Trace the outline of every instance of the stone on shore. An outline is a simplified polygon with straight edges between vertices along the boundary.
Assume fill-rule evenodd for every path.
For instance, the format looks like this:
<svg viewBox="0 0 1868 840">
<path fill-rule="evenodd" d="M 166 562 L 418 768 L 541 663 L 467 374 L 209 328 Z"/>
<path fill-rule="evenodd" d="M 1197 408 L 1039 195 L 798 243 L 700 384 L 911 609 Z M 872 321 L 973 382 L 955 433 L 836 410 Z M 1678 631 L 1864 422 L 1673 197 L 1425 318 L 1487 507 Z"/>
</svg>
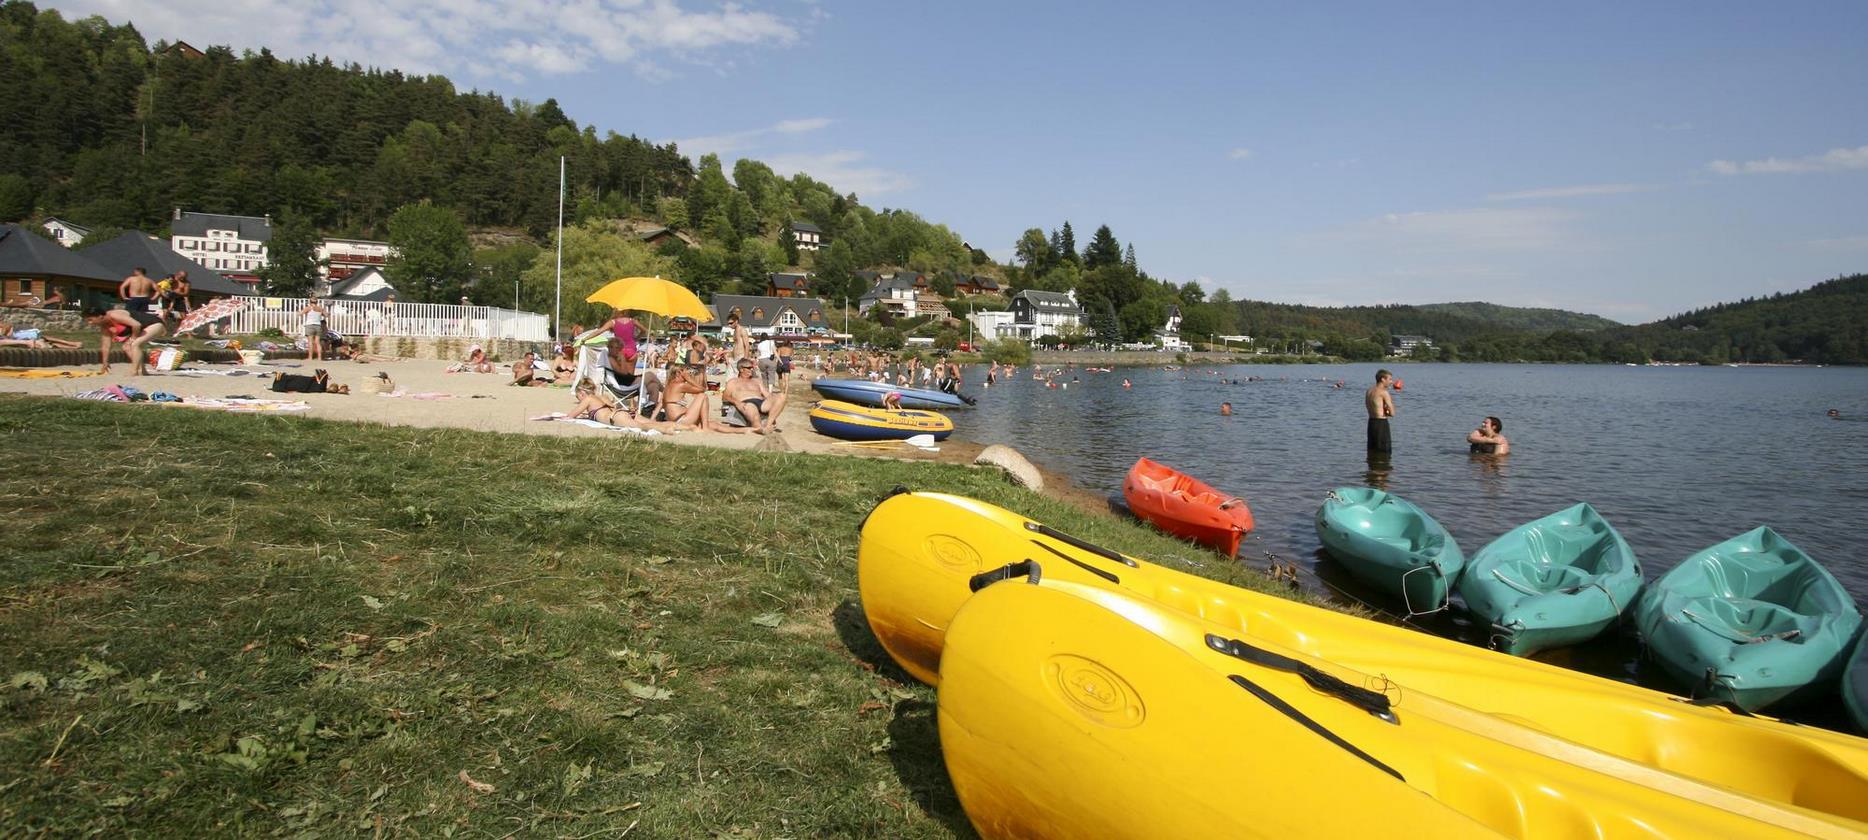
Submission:
<svg viewBox="0 0 1868 840">
<path fill-rule="evenodd" d="M 1014 482 L 1033 491 L 1042 491 L 1044 484 L 1042 476 L 1035 466 L 1013 448 L 1002 444 L 993 444 L 985 448 L 973 462 L 977 465 L 986 465 L 995 466 L 1005 471 Z"/>
</svg>

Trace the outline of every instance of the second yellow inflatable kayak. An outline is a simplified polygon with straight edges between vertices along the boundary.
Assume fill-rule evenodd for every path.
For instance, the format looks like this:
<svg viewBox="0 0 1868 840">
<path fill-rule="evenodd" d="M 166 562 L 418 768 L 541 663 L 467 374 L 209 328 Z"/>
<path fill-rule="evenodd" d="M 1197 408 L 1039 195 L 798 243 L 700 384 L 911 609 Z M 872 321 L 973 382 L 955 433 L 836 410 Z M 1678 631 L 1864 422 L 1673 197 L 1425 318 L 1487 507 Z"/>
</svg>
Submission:
<svg viewBox="0 0 1868 840">
<path fill-rule="evenodd" d="M 1216 622 L 1247 639 L 1273 643 L 1368 674 L 1404 704 L 1414 691 L 1532 726 L 1573 743 L 1759 799 L 1826 814 L 1863 831 L 1868 816 L 1868 741 L 1848 735 L 1695 705 L 1665 694 L 1219 583 L 1101 549 L 1004 509 L 968 498 L 934 493 L 902 493 L 880 503 L 864 522 L 859 552 L 859 587 L 870 626 L 889 653 L 917 679 L 936 684 L 948 625 L 970 594 L 970 579 L 1025 559 L 1039 560 L 1047 578 L 1124 591 L 1136 597 Z"/>
<path fill-rule="evenodd" d="M 962 805 L 979 833 L 989 838 L 1368 837 L 1738 837 L 1851 836 L 1847 828 L 1585 748 L 1503 719 L 1417 694 L 1400 705 L 1359 686 L 1364 676 L 1276 645 L 1249 642 L 1227 633 L 1227 628 L 1114 590 L 1052 580 L 998 581 L 970 598 L 954 618 L 942 664 L 938 711 L 942 752 Z"/>
</svg>

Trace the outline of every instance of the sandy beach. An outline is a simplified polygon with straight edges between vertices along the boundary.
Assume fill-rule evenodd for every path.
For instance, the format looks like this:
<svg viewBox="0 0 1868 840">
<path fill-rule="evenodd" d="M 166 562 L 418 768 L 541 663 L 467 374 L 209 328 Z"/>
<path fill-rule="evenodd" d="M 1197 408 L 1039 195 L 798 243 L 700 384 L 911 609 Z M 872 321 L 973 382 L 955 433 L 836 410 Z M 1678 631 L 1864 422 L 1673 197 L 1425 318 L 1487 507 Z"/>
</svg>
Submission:
<svg viewBox="0 0 1868 840">
<path fill-rule="evenodd" d="M 602 437 L 634 437 L 633 433 L 592 428 L 573 423 L 536 421 L 529 418 L 573 409 L 574 401 L 567 387 L 511 387 L 509 367 L 500 366 L 494 374 L 446 373 L 449 362 L 425 358 L 372 363 L 291 361 L 248 366 L 189 363 L 188 369 L 215 372 L 206 376 L 175 372 L 131 376 L 125 363 L 114 364 L 110 374 L 98 376 L 95 365 L 41 369 L 81 374 L 72 378 L 0 378 L 0 391 L 62 397 L 111 385 L 130 385 L 147 392 L 166 391 L 185 398 L 242 396 L 302 400 L 312 407 L 299 415 L 326 419 L 414 427 L 453 428 L 547 436 Z M 908 446 L 849 446 L 814 432 L 807 414 L 819 397 L 808 385 L 818 374 L 800 369 L 790 379 L 779 433 L 769 436 L 691 431 L 651 438 L 676 444 L 970 464 L 989 441 L 966 439 L 966 412 L 952 413 L 959 430 L 933 453 Z M 274 394 L 262 377 L 276 371 L 307 374 L 322 366 L 336 383 L 352 386 L 353 394 Z M 1065 476 L 1040 469 L 1046 481 L 1046 491 L 1093 510 L 1104 506 L 1102 499 L 1072 486 Z M 403 396 L 389 397 L 362 392 L 362 385 L 378 372 L 386 372 Z M 441 399 L 413 399 L 414 394 L 447 394 Z M 188 408 L 148 406 L 149 410 L 193 410 Z M 713 412 L 718 416 L 719 397 L 712 393 Z M 245 375 L 215 375 L 244 370 Z"/>
</svg>

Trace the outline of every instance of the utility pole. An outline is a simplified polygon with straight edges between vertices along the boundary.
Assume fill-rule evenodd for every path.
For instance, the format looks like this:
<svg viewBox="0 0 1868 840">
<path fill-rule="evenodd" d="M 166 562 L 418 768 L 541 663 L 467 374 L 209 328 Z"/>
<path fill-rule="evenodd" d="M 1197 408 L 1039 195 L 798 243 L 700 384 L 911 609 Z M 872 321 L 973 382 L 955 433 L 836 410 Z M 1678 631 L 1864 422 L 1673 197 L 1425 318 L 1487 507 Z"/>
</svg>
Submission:
<svg viewBox="0 0 1868 840">
<path fill-rule="evenodd" d="M 565 157 L 560 155 L 560 182 L 556 245 L 556 294 L 554 310 L 553 331 L 554 337 L 562 339 L 561 311 L 562 307 L 562 260 L 563 246 L 562 231 L 565 190 Z"/>
</svg>

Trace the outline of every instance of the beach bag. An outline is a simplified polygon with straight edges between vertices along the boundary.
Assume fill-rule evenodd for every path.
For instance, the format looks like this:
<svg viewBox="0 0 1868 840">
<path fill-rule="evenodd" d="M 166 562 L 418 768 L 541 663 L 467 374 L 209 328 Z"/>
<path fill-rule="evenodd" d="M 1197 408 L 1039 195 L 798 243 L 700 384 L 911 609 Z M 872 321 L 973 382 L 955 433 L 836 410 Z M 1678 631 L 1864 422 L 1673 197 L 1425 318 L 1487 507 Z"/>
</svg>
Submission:
<svg viewBox="0 0 1868 840">
<path fill-rule="evenodd" d="M 147 358 L 147 365 L 159 371 L 173 371 L 184 362 L 186 357 L 185 352 L 177 348 L 165 348 L 150 351 Z"/>
</svg>

